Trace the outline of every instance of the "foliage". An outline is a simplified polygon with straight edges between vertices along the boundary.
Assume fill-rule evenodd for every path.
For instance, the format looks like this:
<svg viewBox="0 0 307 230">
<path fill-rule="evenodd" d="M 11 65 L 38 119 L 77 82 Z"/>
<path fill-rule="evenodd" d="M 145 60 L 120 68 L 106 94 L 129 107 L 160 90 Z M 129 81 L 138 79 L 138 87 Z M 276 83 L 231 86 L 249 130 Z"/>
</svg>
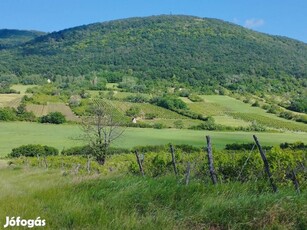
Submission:
<svg viewBox="0 0 307 230">
<path fill-rule="evenodd" d="M 106 156 L 110 153 L 108 152 L 111 143 L 122 135 L 125 130 L 121 127 L 123 123 L 122 115 L 120 113 L 109 101 L 102 99 L 94 99 L 92 103 L 89 116 L 83 118 L 81 125 L 82 130 L 84 134 L 84 138 L 88 143 L 92 150 L 93 154 L 98 162 L 101 164 L 105 164 Z"/>
<path fill-rule="evenodd" d="M 134 95 L 129 95 L 128 98 L 127 96 L 125 100 L 130 102 L 137 103 L 142 103 L 149 102 L 149 99 L 145 96 L 141 94 L 138 94 Z"/>
<path fill-rule="evenodd" d="M 166 128 L 164 127 L 166 126 L 161 123 L 154 123 L 153 126 L 153 128 L 157 129 L 161 129 Z"/>
<path fill-rule="evenodd" d="M 235 143 L 231 144 L 226 144 L 225 149 L 228 150 L 244 150 L 251 151 L 253 149 L 255 150 L 257 148 L 255 144 L 256 143 L 244 143 L 240 144 L 238 143 Z M 262 149 L 267 150 L 273 149 L 272 148 L 272 146 L 262 146 Z"/>
<path fill-rule="evenodd" d="M 151 99 L 151 103 L 167 109 L 174 110 L 183 110 L 187 109 L 187 105 L 180 99 L 176 97 L 168 95 L 166 95 L 162 97 L 156 97 Z"/>
<path fill-rule="evenodd" d="M 16 111 L 16 110 L 12 108 L 7 107 L 5 108 L 0 108 L 0 121 L 13 121 L 17 120 Z"/>
<path fill-rule="evenodd" d="M 151 120 L 157 117 L 157 114 L 153 113 L 146 113 L 145 115 L 145 119 L 147 119 Z"/>
<path fill-rule="evenodd" d="M 204 100 L 202 98 L 195 94 L 189 94 L 188 98 L 193 102 L 201 102 Z"/>
<path fill-rule="evenodd" d="M 141 18 L 134 18 L 81 26 L 39 36 L 33 34 L 27 35 L 27 39 L 16 42 L 15 38 L 23 37 L 11 31 L 14 36 L 0 40 L 0 57 L 3 62 L 0 72 L 20 76 L 40 74 L 46 78 L 53 78 L 60 75 L 77 77 L 91 75 L 86 80 L 88 87 L 95 74 L 98 79 L 105 79 L 109 82 L 120 82 L 124 88 L 142 92 L 161 88 L 161 85 L 171 87 L 185 85 L 203 92 L 215 92 L 225 88 L 229 90 L 240 92 L 264 92 L 275 93 L 290 92 L 294 94 L 303 91 L 303 87 L 306 87 L 306 44 L 301 42 L 283 37 L 266 35 L 229 23 L 220 20 L 187 16 L 164 15 Z M 135 83 L 123 81 L 126 76 L 138 77 Z M 63 87 L 67 86 L 63 80 Z M 291 63 L 297 63 L 294 67 Z M 67 68 L 71 65 L 75 68 Z"/>
<path fill-rule="evenodd" d="M 287 148 L 294 150 L 305 150 L 303 149 L 307 150 L 307 145 L 306 145 L 302 142 L 289 143 L 285 142 L 285 143 L 280 144 L 280 148 L 285 149 L 289 149 Z"/>
<path fill-rule="evenodd" d="M 139 116 L 141 111 L 140 107 L 136 106 L 134 106 L 130 107 L 126 112 L 126 115 L 130 117 L 135 117 Z"/>
<path fill-rule="evenodd" d="M 307 113 L 307 96 L 302 96 L 302 97 L 294 99 L 293 101 L 292 99 L 290 106 L 289 105 L 288 109 L 298 112 Z"/>
<path fill-rule="evenodd" d="M 18 157 L 23 156 L 30 157 L 43 156 L 58 155 L 59 151 L 56 148 L 44 145 L 45 146 L 39 145 L 30 144 L 28 145 L 23 145 L 17 148 L 13 148 L 11 154 L 10 152 L 9 157 Z"/>
<path fill-rule="evenodd" d="M 175 128 L 180 129 L 184 128 L 184 125 L 182 120 L 178 120 L 174 121 L 174 124 Z"/>
<path fill-rule="evenodd" d="M 41 123 L 46 123 L 57 124 L 61 124 L 66 122 L 66 118 L 65 117 L 62 113 L 58 112 L 52 112 L 46 115 L 47 116 L 42 116 L 40 120 Z"/>
</svg>

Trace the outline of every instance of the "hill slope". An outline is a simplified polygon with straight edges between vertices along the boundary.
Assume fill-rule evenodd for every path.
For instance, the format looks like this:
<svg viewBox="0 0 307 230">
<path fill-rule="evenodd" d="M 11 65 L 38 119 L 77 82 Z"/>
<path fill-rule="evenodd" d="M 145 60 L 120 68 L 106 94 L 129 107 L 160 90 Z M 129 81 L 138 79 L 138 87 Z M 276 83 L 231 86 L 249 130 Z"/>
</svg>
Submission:
<svg viewBox="0 0 307 230">
<path fill-rule="evenodd" d="M 95 71 L 105 70 L 127 72 L 141 79 L 143 83 L 164 79 L 174 82 L 180 82 L 205 91 L 209 88 L 221 86 L 234 90 L 285 92 L 299 89 L 302 85 L 307 87 L 307 44 L 294 40 L 282 37 L 268 35 L 252 31 L 236 25 L 219 20 L 186 16 L 154 16 L 143 18 L 133 18 L 93 24 L 64 30 L 38 37 L 18 47 L 2 50 L 0 54 L 0 72 L 22 74 L 31 74 L 36 73 L 50 76 L 57 75 L 83 75 Z"/>
<path fill-rule="evenodd" d="M 47 33 L 36 31 L 19 30 L 5 29 L 1 29 L 0 32 L 0 49 L 7 48 L 19 45 L 29 41 L 39 36 L 44 35 Z"/>
</svg>

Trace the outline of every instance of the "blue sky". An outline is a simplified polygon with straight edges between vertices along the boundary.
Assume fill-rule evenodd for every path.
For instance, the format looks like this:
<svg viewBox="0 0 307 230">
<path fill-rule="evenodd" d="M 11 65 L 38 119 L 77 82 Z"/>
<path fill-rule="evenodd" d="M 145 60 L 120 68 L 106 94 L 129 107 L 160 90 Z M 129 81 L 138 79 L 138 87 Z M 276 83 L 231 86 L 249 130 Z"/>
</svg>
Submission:
<svg viewBox="0 0 307 230">
<path fill-rule="evenodd" d="M 220 19 L 238 24 L 254 30 L 275 35 L 281 35 L 297 39 L 307 43 L 307 0 L 0 0 L 0 28 L 17 29 L 30 29 L 48 32 L 56 31 L 67 28 L 91 23 L 138 16 L 146 16 L 164 14 L 181 14 Z"/>
</svg>

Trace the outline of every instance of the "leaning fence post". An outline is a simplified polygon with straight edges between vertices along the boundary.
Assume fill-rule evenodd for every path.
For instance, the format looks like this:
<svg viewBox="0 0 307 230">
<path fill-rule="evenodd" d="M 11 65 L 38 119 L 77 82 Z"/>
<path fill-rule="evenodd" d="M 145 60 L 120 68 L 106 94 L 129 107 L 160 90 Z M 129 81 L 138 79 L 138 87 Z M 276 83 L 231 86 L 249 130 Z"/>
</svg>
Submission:
<svg viewBox="0 0 307 230">
<path fill-rule="evenodd" d="M 139 166 L 140 171 L 143 177 L 144 177 L 144 172 L 141 161 L 140 160 L 139 156 L 137 151 L 135 151 L 135 155 L 136 155 L 137 162 Z"/>
<path fill-rule="evenodd" d="M 292 180 L 297 193 L 300 194 L 300 190 L 298 180 L 297 180 L 295 171 L 292 169 L 291 174 L 291 180 Z"/>
<path fill-rule="evenodd" d="M 217 184 L 217 179 L 216 174 L 214 169 L 213 158 L 211 142 L 210 136 L 206 136 L 207 144 L 207 153 L 209 165 L 209 169 L 211 177 L 213 184 Z"/>
<path fill-rule="evenodd" d="M 170 145 L 170 149 L 172 158 L 172 162 L 174 170 L 175 175 L 178 176 L 178 173 L 175 160 L 174 149 L 173 145 Z"/>
<path fill-rule="evenodd" d="M 270 171 L 268 162 L 264 152 L 263 151 L 261 146 L 256 136 L 254 134 L 253 137 L 260 153 L 261 157 L 263 161 L 265 170 L 269 178 L 270 182 L 271 185 L 274 192 L 277 192 L 278 191 L 277 187 L 274 183 L 272 175 Z"/>
</svg>

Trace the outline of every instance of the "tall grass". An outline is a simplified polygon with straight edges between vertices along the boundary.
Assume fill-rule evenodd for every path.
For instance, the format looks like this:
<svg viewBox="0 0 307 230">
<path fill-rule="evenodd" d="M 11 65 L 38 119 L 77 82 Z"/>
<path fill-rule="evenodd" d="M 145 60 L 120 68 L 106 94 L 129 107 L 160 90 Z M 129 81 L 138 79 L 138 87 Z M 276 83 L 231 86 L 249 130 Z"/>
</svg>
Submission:
<svg viewBox="0 0 307 230">
<path fill-rule="evenodd" d="M 35 170 L 26 168 L 0 170 L 2 192 L 0 196 L 0 227 L 4 224 L 5 216 L 20 216 L 24 218 L 35 218 L 39 216 L 47 221 L 47 228 L 52 229 L 230 229 L 307 229 L 307 194 L 304 190 L 299 196 L 292 190 L 282 189 L 276 194 L 268 192 L 259 192 L 258 187 L 252 183 L 228 183 L 215 186 L 198 181 L 193 181 L 187 187 L 173 177 L 169 176 L 154 178 L 131 176 L 126 175 L 108 176 L 79 177 L 70 175 L 62 176 L 59 171 L 45 170 Z"/>
</svg>

